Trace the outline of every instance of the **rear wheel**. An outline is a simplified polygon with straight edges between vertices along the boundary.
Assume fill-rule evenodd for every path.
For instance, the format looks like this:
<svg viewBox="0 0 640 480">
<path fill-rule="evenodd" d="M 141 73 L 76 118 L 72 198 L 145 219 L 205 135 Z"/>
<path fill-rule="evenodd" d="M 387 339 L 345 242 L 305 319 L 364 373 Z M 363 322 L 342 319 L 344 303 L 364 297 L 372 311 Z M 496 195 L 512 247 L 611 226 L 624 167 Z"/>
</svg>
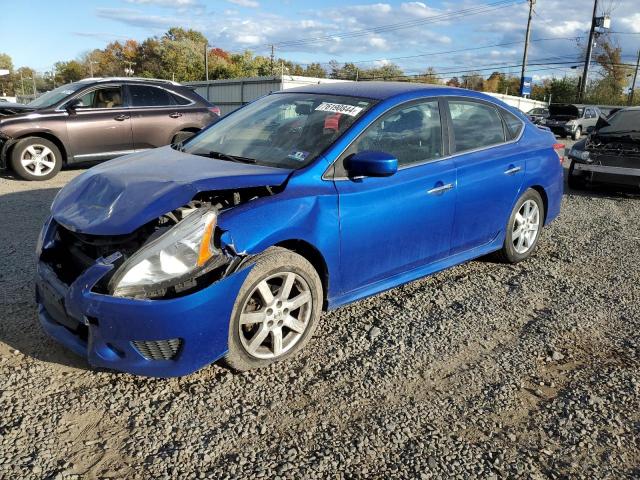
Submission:
<svg viewBox="0 0 640 480">
<path fill-rule="evenodd" d="M 533 254 L 537 245 L 542 228 L 545 214 L 544 209 L 544 204 L 539 193 L 532 189 L 528 189 L 519 199 L 516 204 L 509 219 L 507 226 L 507 230 L 503 247 L 498 253 L 501 260 L 510 263 L 516 263 L 525 260 Z"/>
<path fill-rule="evenodd" d="M 11 159 L 10 163 L 13 170 L 17 175 L 26 180 L 33 180 L 40 181 L 47 180 L 54 177 L 60 170 L 62 166 L 62 156 L 60 151 L 56 145 L 50 141 L 39 137 L 28 137 L 18 141 L 12 148 Z"/>
<path fill-rule="evenodd" d="M 304 257 L 283 248 L 273 247 L 253 259 L 254 264 L 235 301 L 228 337 L 229 350 L 225 358 L 226 363 L 234 369 L 240 371 L 263 367 L 291 356 L 303 348 L 312 336 L 321 313 L 323 295 L 321 281 L 315 269 Z"/>
<path fill-rule="evenodd" d="M 580 139 L 581 135 L 581 127 L 577 127 L 577 128 L 573 134 L 572 137 L 573 140 L 577 140 Z"/>
</svg>

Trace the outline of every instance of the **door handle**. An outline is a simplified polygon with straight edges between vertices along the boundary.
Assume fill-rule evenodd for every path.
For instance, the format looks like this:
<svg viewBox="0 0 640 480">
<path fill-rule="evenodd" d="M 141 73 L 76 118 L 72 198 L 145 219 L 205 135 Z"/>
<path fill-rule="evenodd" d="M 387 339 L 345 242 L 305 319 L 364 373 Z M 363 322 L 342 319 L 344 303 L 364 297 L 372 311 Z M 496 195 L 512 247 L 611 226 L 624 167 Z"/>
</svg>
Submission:
<svg viewBox="0 0 640 480">
<path fill-rule="evenodd" d="M 518 166 L 516 167 L 514 166 L 504 171 L 504 174 L 508 175 L 512 175 L 517 173 L 522 170 L 522 167 Z"/>
<path fill-rule="evenodd" d="M 428 194 L 433 195 L 444 193 L 454 188 L 452 183 L 448 183 L 450 184 L 446 184 L 435 187 L 427 191 Z"/>
<path fill-rule="evenodd" d="M 182 117 L 182 114 L 178 112 L 174 112 L 169 115 L 170 118 L 177 118 Z"/>
<path fill-rule="evenodd" d="M 114 117 L 114 120 L 119 121 L 123 121 L 130 118 L 130 116 L 128 115 L 121 114 Z"/>
</svg>

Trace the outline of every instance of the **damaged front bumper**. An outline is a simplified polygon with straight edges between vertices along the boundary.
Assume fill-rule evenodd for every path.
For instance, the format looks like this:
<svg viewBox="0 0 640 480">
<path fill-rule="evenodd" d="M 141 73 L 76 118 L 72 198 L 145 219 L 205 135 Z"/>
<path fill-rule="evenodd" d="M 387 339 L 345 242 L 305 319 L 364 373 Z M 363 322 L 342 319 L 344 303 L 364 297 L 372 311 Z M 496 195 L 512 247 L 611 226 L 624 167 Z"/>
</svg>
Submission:
<svg viewBox="0 0 640 480">
<path fill-rule="evenodd" d="M 36 295 L 40 324 L 49 335 L 79 355 L 85 357 L 92 366 L 153 377 L 171 377 L 189 374 L 221 358 L 227 352 L 229 323 L 236 297 L 250 269 L 240 270 L 194 293 L 180 297 L 160 300 L 136 299 L 110 296 L 92 291 L 95 285 L 112 269 L 120 255 L 116 254 L 106 258 L 100 258 L 69 286 L 61 281 L 50 266 L 41 260 L 37 267 Z"/>
<path fill-rule="evenodd" d="M 11 137 L 0 131 L 0 170 L 6 169 L 8 166 L 7 160 L 8 158 L 8 151 L 10 147 L 14 144 L 16 140 Z"/>
</svg>

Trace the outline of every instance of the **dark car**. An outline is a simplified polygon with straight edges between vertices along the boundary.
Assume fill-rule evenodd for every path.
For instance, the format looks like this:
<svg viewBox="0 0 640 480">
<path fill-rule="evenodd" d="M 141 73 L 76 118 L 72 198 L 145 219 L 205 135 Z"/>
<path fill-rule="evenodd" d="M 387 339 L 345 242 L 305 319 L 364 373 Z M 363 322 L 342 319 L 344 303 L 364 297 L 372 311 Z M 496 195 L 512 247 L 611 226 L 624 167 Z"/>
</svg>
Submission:
<svg viewBox="0 0 640 480">
<path fill-rule="evenodd" d="M 92 78 L 64 85 L 46 93 L 26 105 L 14 106 L 0 105 L 0 168 L 10 167 L 17 175 L 28 180 L 45 180 L 54 177 L 63 165 L 72 164 L 92 163 L 185 140 L 218 118 L 221 111 L 188 88 L 172 81 L 126 78 Z"/>
<path fill-rule="evenodd" d="M 588 185 L 596 183 L 636 187 L 640 187 L 640 107 L 633 107 L 620 110 L 606 119 L 601 118 L 589 136 L 575 144 L 568 154 L 571 161 L 569 172 L 568 183 L 571 188 L 582 188 Z"/>
<path fill-rule="evenodd" d="M 593 106 L 577 104 L 551 104 L 549 107 L 549 116 L 542 124 L 547 126 L 556 135 L 563 137 L 570 137 L 576 141 L 586 132 L 589 127 L 594 127 L 602 114 L 597 107 Z"/>
<path fill-rule="evenodd" d="M 546 120 L 549 116 L 549 109 L 542 107 L 537 107 L 528 111 L 527 114 L 532 122 L 536 124 L 540 124 L 544 123 L 543 120 Z"/>
<path fill-rule="evenodd" d="M 522 262 L 534 253 L 543 230 L 560 212 L 564 179 L 554 135 L 532 124 L 524 114 L 489 96 L 467 90 L 411 83 L 347 82 L 306 86 L 269 94 L 239 109 L 184 143 L 120 158 L 95 167 L 70 181 L 57 195 L 37 245 L 37 300 L 41 325 L 48 334 L 88 360 L 90 364 L 138 374 L 164 377 L 188 374 L 222 357 L 237 371 L 260 367 L 291 357 L 309 341 L 320 321 L 321 310 L 341 306 L 495 251 L 507 262 Z"/>
</svg>

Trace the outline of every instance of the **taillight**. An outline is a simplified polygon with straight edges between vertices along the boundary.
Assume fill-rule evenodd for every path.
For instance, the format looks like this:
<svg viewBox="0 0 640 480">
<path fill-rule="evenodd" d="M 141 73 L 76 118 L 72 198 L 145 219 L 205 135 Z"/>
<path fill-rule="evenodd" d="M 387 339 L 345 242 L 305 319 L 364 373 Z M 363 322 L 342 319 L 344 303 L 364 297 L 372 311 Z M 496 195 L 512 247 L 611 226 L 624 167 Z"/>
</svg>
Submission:
<svg viewBox="0 0 640 480">
<path fill-rule="evenodd" d="M 565 148 L 565 144 L 560 143 L 556 143 L 552 145 L 554 149 L 559 158 L 561 164 L 563 163 L 564 159 Z"/>
<path fill-rule="evenodd" d="M 209 111 L 213 113 L 218 116 L 222 115 L 221 114 L 220 108 L 217 106 L 212 106 L 214 107 L 209 107 Z"/>
</svg>

